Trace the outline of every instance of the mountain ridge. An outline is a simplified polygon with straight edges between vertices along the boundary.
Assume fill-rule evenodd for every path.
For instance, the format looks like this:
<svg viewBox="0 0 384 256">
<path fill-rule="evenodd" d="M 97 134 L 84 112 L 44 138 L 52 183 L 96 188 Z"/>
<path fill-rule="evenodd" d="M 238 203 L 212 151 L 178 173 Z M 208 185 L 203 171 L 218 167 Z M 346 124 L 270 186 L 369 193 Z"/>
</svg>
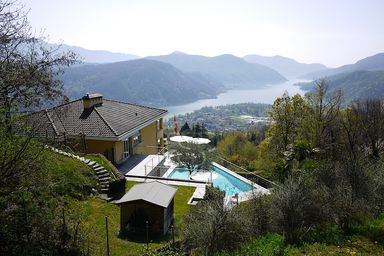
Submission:
<svg viewBox="0 0 384 256">
<path fill-rule="evenodd" d="M 347 72 L 334 75 L 330 76 L 325 79 L 327 83 L 329 91 L 341 90 L 343 94 L 344 99 L 347 103 L 359 99 L 369 99 L 384 98 L 384 70 L 374 71 L 365 71 L 359 70 L 357 71 Z M 302 89 L 311 91 L 314 87 L 317 80 L 307 83 L 299 83 L 296 85 L 301 86 Z"/>
<path fill-rule="evenodd" d="M 324 71 L 308 73 L 301 77 L 311 79 L 317 79 L 342 73 L 355 71 L 359 70 L 372 71 L 380 70 L 384 70 L 384 53 L 379 53 L 363 58 L 359 60 L 353 64 L 349 64 L 345 65 L 335 68 L 329 69 Z"/>
<path fill-rule="evenodd" d="M 57 48 L 61 51 L 71 51 L 77 53 L 81 57 L 83 62 L 87 64 L 92 64 L 92 63 L 96 64 L 109 63 L 124 61 L 132 60 L 137 59 L 142 57 L 132 54 L 123 53 L 117 52 L 113 52 L 105 50 L 92 50 L 84 48 L 79 46 L 75 46 L 64 44 L 52 44 L 45 42 L 50 47 Z"/>
<path fill-rule="evenodd" d="M 183 53 L 173 53 L 168 55 L 152 56 L 145 57 L 151 59 L 168 63 L 185 72 L 198 72 L 204 74 L 208 74 L 209 76 L 225 85 L 227 89 L 242 88 L 259 88 L 268 84 L 272 84 L 286 81 L 288 80 L 276 71 L 265 66 L 247 62 L 243 59 L 230 54 L 225 54 L 213 57 L 209 57 L 198 55 L 191 55 Z"/>
<path fill-rule="evenodd" d="M 302 75 L 312 72 L 327 69 L 325 65 L 318 63 L 301 63 L 293 59 L 278 55 L 272 56 L 265 56 L 254 54 L 250 54 L 243 57 L 243 59 L 249 62 L 253 63 L 257 63 L 271 68 L 275 70 L 284 76 L 290 78 L 296 78 Z"/>
<path fill-rule="evenodd" d="M 200 99 L 209 98 L 214 98 L 219 93 L 224 91 L 223 85 L 211 79 L 200 74 L 186 73 L 181 71 L 169 64 L 153 60 L 143 59 L 111 63 L 78 66 L 67 69 L 61 78 L 64 84 L 65 92 L 72 98 L 82 97 L 86 92 L 97 92 L 101 93 L 106 97 L 141 104 L 153 106 L 162 106 L 182 104 Z"/>
</svg>

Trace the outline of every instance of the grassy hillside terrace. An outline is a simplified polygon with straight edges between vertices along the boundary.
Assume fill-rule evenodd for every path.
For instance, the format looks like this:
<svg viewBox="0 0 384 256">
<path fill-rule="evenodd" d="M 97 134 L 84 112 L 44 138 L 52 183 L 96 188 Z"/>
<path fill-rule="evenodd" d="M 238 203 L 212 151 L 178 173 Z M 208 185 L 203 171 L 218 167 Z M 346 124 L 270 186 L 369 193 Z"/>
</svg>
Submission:
<svg viewBox="0 0 384 256">
<path fill-rule="evenodd" d="M 146 247 L 146 243 L 145 239 L 131 240 L 119 238 L 120 216 L 120 210 L 118 205 L 107 202 L 97 196 L 84 196 L 84 193 L 76 192 L 85 190 L 90 192 L 92 188 L 97 186 L 97 180 L 93 170 L 87 165 L 76 159 L 51 152 L 49 152 L 49 165 L 52 170 L 56 170 L 52 174 L 58 179 L 66 181 L 62 187 L 63 194 L 68 195 L 68 201 L 69 211 L 80 217 L 82 221 L 80 225 L 86 236 L 89 243 L 90 253 L 97 255 L 106 255 L 106 249 L 105 217 L 108 217 L 110 249 L 110 255 L 141 255 Z M 182 217 L 189 209 L 190 205 L 186 204 L 196 188 L 193 187 L 179 186 L 175 196 L 175 206 L 174 213 L 175 221 L 176 239 L 179 235 L 177 231 L 182 221 Z M 98 163 L 110 172 L 115 173 L 114 166 L 103 157 L 96 155 L 83 155 L 87 158 Z M 170 242 L 169 237 L 163 240 L 150 240 L 150 249 L 156 249 L 164 246 Z M 126 191 L 139 182 L 126 182 Z"/>
</svg>

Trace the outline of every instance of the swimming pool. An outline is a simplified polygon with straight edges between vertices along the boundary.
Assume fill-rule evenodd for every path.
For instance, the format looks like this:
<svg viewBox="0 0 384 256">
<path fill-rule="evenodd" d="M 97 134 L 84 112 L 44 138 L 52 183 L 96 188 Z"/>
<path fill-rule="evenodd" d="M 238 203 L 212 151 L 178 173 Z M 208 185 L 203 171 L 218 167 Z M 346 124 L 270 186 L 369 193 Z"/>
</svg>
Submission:
<svg viewBox="0 0 384 256">
<path fill-rule="evenodd" d="M 251 184 L 247 183 L 215 165 L 212 165 L 212 176 L 211 174 L 213 186 L 225 191 L 226 196 L 230 196 L 239 193 L 251 191 L 253 188 Z M 186 180 L 190 180 L 189 171 L 185 168 L 175 168 L 168 176 L 168 178 Z"/>
</svg>

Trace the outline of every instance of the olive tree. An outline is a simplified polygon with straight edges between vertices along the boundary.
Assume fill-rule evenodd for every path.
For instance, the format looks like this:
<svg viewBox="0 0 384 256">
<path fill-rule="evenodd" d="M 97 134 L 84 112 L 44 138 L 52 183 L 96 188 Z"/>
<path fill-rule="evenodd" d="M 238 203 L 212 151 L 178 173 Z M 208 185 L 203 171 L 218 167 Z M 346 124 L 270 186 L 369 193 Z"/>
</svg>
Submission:
<svg viewBox="0 0 384 256">
<path fill-rule="evenodd" d="M 169 149 L 171 153 L 171 160 L 181 166 L 185 166 L 189 170 L 190 174 L 192 173 L 195 168 L 206 167 L 208 169 L 211 157 L 207 147 L 208 146 L 195 143 L 189 143 L 185 142 L 183 143 L 176 143 L 171 145 Z"/>
<path fill-rule="evenodd" d="M 199 252 L 205 255 L 213 255 L 223 250 L 233 250 L 246 240 L 250 238 L 250 232 L 251 225 L 249 216 L 243 208 L 238 206 L 231 209 L 223 206 L 223 195 L 219 192 L 211 191 L 209 196 L 204 200 L 200 202 L 195 206 L 184 216 L 183 221 L 182 232 L 184 240 L 183 243 L 186 250 Z"/>
</svg>

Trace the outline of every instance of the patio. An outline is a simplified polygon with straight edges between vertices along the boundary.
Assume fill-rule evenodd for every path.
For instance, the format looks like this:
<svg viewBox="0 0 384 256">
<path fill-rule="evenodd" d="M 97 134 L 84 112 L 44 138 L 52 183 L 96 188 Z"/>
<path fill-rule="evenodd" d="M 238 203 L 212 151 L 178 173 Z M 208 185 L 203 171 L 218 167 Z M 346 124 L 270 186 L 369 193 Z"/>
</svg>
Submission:
<svg viewBox="0 0 384 256">
<path fill-rule="evenodd" d="M 124 162 L 124 163 L 117 167 L 122 174 L 126 175 L 143 176 L 147 176 L 152 170 L 164 160 L 165 156 L 163 155 L 134 155 L 130 157 Z"/>
</svg>

